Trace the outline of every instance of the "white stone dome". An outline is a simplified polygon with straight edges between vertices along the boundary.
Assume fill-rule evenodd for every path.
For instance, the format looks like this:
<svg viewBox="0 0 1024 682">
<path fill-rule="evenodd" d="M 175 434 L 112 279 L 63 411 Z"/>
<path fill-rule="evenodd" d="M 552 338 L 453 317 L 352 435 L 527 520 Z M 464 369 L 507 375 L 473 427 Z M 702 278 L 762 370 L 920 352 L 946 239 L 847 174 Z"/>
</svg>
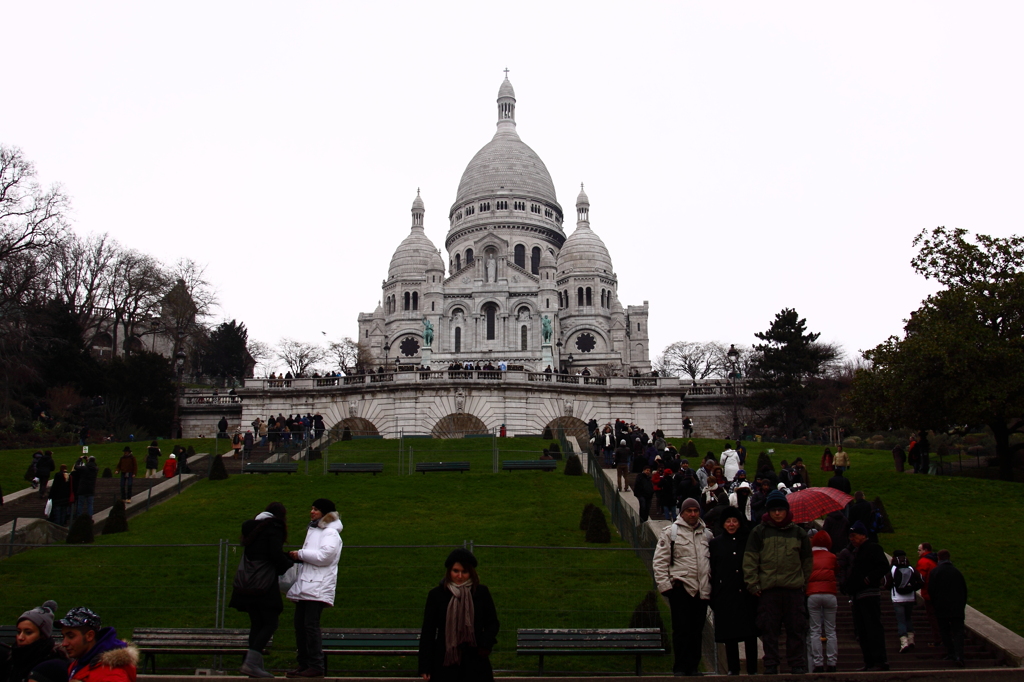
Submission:
<svg viewBox="0 0 1024 682">
<path fill-rule="evenodd" d="M 412 206 L 413 223 L 410 233 L 399 245 L 393 255 L 389 269 L 389 279 L 404 276 L 415 276 L 422 277 L 424 272 L 436 270 L 444 271 L 444 262 L 439 252 L 429 238 L 425 234 L 423 225 L 424 205 L 418 190 Z"/>
<path fill-rule="evenodd" d="M 596 233 L 586 224 L 577 225 L 576 230 L 569 236 L 559 252 L 557 262 L 557 271 L 559 275 L 568 272 L 604 272 L 610 275 L 614 272 L 610 255 L 604 243 Z"/>
</svg>

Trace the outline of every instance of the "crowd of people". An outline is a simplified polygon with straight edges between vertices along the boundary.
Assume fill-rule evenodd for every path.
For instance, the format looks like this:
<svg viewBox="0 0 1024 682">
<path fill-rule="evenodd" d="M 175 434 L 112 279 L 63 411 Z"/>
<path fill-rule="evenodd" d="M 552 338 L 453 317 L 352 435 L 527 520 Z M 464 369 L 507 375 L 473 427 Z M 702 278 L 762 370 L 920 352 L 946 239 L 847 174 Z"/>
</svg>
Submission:
<svg viewBox="0 0 1024 682">
<path fill-rule="evenodd" d="M 638 499 L 641 520 L 645 521 L 655 501 L 671 524 L 661 533 L 653 558 L 654 581 L 671 606 L 676 675 L 697 675 L 701 657 L 701 637 L 708 608 L 714 612 L 715 639 L 725 644 L 729 674 L 740 674 L 739 645 L 744 645 L 748 674 L 757 673 L 757 638 L 762 641 L 764 673 L 776 674 L 784 661 L 792 674 L 836 672 L 838 650 L 835 625 L 840 595 L 849 602 L 865 670 L 889 670 L 881 612 L 882 594 L 888 592 L 895 611 L 901 653 L 915 649 L 914 612 L 919 591 L 933 636 L 927 646 L 943 646 L 952 665 L 964 667 L 966 583 L 945 549 L 935 553 L 928 542 L 919 544 L 917 565 L 910 564 L 905 551 L 897 549 L 889 561 L 877 539 L 884 520 L 859 490 L 846 508 L 827 514 L 822 525 L 794 523 L 788 496 L 809 486 L 809 474 L 802 458 L 782 462 L 778 473 L 764 460 L 751 481 L 746 472 L 746 451 L 741 442 L 727 444 L 717 459 L 711 452 L 694 469 L 656 429 L 651 437 L 634 425 L 617 422 L 599 430 L 591 423 L 593 453 L 615 468 L 618 490 L 629 491 L 630 472 L 635 474 L 631 490 Z M 828 486 L 850 493 L 849 456 L 841 447 L 823 454 L 820 469 L 832 473 Z M 785 628 L 787 651 L 781 653 L 778 642 Z"/>
</svg>

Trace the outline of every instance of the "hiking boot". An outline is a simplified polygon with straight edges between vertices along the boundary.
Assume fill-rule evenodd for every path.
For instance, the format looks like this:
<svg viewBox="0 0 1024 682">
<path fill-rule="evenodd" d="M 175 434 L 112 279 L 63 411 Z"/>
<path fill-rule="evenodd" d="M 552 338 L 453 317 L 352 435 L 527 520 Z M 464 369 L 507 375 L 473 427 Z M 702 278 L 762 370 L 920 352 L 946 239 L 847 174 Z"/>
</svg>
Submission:
<svg viewBox="0 0 1024 682">
<path fill-rule="evenodd" d="M 252 678 L 272 678 L 275 676 L 263 668 L 263 657 L 262 653 L 254 650 L 249 650 L 246 654 L 245 659 L 240 668 L 240 672 Z"/>
<path fill-rule="evenodd" d="M 900 646 L 899 653 L 903 654 L 909 652 L 910 648 L 908 637 L 905 635 L 900 637 Z"/>
</svg>

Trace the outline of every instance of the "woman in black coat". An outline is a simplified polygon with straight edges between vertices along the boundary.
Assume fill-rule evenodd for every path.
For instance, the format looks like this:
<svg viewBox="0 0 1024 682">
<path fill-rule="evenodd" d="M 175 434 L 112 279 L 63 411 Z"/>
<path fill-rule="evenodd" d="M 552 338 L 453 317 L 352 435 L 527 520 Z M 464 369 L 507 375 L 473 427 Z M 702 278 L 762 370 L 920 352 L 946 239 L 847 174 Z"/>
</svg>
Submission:
<svg viewBox="0 0 1024 682">
<path fill-rule="evenodd" d="M 270 586 L 260 590 L 245 586 L 240 566 L 229 605 L 237 610 L 248 613 L 250 618 L 249 647 L 241 672 L 252 677 L 274 677 L 264 669 L 262 652 L 278 627 L 279 617 L 283 609 L 283 602 L 277 579 L 272 580 Z M 294 563 L 282 549 L 287 537 L 286 509 L 281 503 L 275 502 L 268 505 L 265 511 L 242 524 L 242 537 L 241 542 L 244 547 L 244 557 L 250 561 L 249 566 L 271 565 L 276 577 L 286 572 Z"/>
<path fill-rule="evenodd" d="M 480 584 L 476 571 L 477 561 L 472 553 L 464 549 L 455 549 L 445 562 L 446 573 L 442 582 L 428 593 L 419 645 L 419 673 L 425 681 L 442 682 L 470 682 L 493 681 L 493 671 L 488 657 L 495 644 L 499 626 L 495 606 L 487 587 Z M 455 629 L 449 629 L 449 623 L 456 625 Z"/>
<path fill-rule="evenodd" d="M 66 653 L 63 648 L 55 644 L 52 638 L 52 626 L 57 604 L 51 600 L 40 606 L 23 613 L 16 623 L 16 637 L 9 650 L 5 651 L 6 647 L 0 647 L 0 682 L 26 682 L 34 668 L 48 661 L 60 661 L 66 676 L 68 662 Z"/>
<path fill-rule="evenodd" d="M 722 512 L 719 520 L 724 530 L 710 542 L 710 556 L 712 591 L 711 603 L 714 614 L 715 641 L 725 643 L 729 675 L 740 675 L 739 642 L 744 642 L 748 674 L 757 674 L 757 632 L 754 624 L 757 610 L 757 599 L 746 588 L 743 577 L 743 560 L 749 529 L 739 508 L 729 506 Z"/>
</svg>

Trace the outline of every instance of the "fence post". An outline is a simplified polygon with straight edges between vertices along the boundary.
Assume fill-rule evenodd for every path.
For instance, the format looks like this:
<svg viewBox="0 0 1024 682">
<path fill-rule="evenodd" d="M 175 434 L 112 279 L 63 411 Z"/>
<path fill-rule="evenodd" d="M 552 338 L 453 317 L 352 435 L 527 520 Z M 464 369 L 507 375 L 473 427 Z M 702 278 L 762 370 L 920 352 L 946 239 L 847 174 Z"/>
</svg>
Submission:
<svg viewBox="0 0 1024 682">
<path fill-rule="evenodd" d="M 214 628 L 218 627 L 220 608 L 221 579 L 222 573 L 221 568 L 222 564 L 223 540 L 219 538 L 218 543 L 217 572 L 215 598 L 215 611 Z"/>
<path fill-rule="evenodd" d="M 150 503 L 152 494 L 152 490 L 153 486 L 151 484 L 148 488 L 146 506 L 146 511 L 149 511 L 150 507 Z"/>
<path fill-rule="evenodd" d="M 413 448 L 409 447 L 409 458 L 408 456 L 409 463 L 409 473 L 411 476 L 414 472 L 414 455 Z"/>
<path fill-rule="evenodd" d="M 13 555 L 13 550 L 18 518 L 17 519 L 17 515 L 12 521 L 12 527 L 10 537 L 9 539 L 8 556 L 9 557 Z"/>
<path fill-rule="evenodd" d="M 226 626 L 226 613 L 228 576 L 230 575 L 230 570 L 229 551 L 230 541 L 226 538 L 224 541 L 224 578 L 222 584 L 221 611 L 220 620 L 222 628 Z"/>
</svg>

